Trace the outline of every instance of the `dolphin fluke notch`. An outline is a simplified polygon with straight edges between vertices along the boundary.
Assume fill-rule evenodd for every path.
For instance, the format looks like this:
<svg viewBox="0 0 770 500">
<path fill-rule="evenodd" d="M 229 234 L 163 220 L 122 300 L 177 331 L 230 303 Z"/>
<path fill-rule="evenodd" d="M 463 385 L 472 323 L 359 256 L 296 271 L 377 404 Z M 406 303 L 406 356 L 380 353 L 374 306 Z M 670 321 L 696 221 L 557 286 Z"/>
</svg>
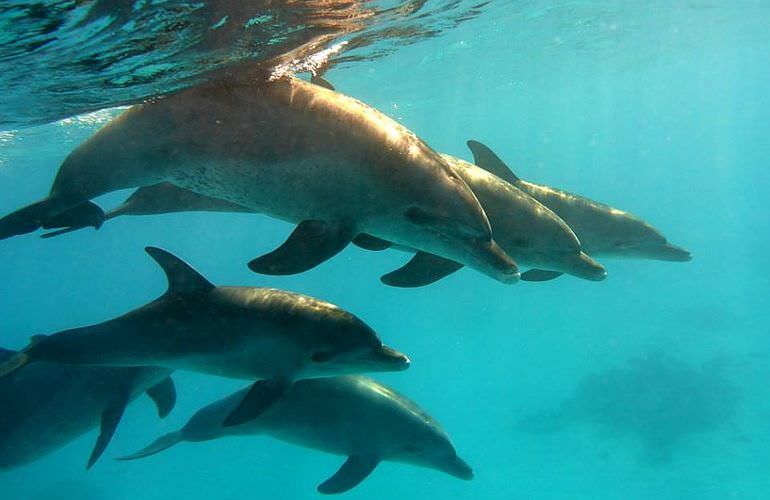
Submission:
<svg viewBox="0 0 770 500">
<path fill-rule="evenodd" d="M 152 399 L 156 406 L 159 418 L 164 418 L 172 411 L 175 405 L 177 397 L 175 385 L 170 376 L 164 379 L 160 382 L 146 391 L 147 395 Z"/>
<path fill-rule="evenodd" d="M 382 276 L 381 280 L 384 284 L 395 287 L 410 288 L 425 286 L 435 282 L 455 272 L 463 267 L 462 264 L 431 254 L 423 252 L 417 252 L 413 258 L 403 266 L 396 270 Z"/>
<path fill-rule="evenodd" d="M 351 455 L 333 476 L 319 485 L 317 489 L 321 494 L 336 494 L 346 492 L 359 484 L 371 474 L 377 466 L 379 462 L 378 457 L 359 455 Z"/>
<path fill-rule="evenodd" d="M 251 261 L 248 265 L 251 270 L 257 273 L 272 275 L 287 275 L 301 273 L 311 269 L 317 266 L 340 252 L 352 241 L 354 234 L 351 229 L 343 225 L 333 225 L 319 220 L 308 220 L 300 223 L 282 245 L 273 251 Z"/>
<path fill-rule="evenodd" d="M 520 180 L 504 162 L 488 147 L 480 142 L 473 140 L 468 140 L 466 143 L 472 154 L 476 165 L 481 168 L 512 184 L 516 183 Z"/>
<path fill-rule="evenodd" d="M 103 412 L 101 416 L 101 421 L 100 432 L 87 464 L 87 469 L 91 468 L 101 456 L 112 438 L 125 410 L 130 400 L 130 395 L 127 390 L 126 392 L 115 397 L 112 403 Z"/>
<path fill-rule="evenodd" d="M 260 380 L 254 383 L 248 391 L 240 403 L 226 418 L 223 423 L 223 427 L 230 427 L 240 425 L 250 421 L 256 418 L 263 413 L 285 393 L 289 385 L 289 381 L 284 379 L 271 379 L 269 380 Z"/>
<path fill-rule="evenodd" d="M 155 247 L 146 247 L 145 250 L 160 266 L 166 274 L 168 281 L 168 293 L 184 295 L 198 293 L 205 293 L 210 291 L 216 287 L 188 264 L 172 254 L 162 249 Z"/>
<path fill-rule="evenodd" d="M 124 461 L 135 460 L 156 454 L 169 448 L 183 441 L 183 433 L 180 431 L 175 431 L 162 436 L 148 446 L 132 454 L 117 458 L 117 460 Z"/>
</svg>

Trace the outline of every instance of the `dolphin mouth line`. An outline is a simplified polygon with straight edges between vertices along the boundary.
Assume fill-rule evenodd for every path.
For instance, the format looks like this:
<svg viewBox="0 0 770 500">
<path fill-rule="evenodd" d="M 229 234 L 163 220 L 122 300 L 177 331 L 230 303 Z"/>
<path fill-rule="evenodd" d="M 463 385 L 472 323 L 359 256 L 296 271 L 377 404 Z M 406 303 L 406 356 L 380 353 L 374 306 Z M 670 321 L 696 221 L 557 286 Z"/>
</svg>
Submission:
<svg viewBox="0 0 770 500">
<path fill-rule="evenodd" d="M 444 242 L 449 244 L 458 246 L 470 255 L 476 263 L 488 263 L 489 261 L 478 258 L 479 250 L 483 250 L 484 244 L 496 244 L 493 237 L 487 239 L 468 237 L 464 238 L 460 236 L 447 234 L 432 227 L 425 227 L 425 230 Z M 497 275 L 505 278 L 503 281 L 507 283 L 513 283 L 519 280 L 520 274 L 518 266 L 514 263 L 513 266 L 506 266 L 504 269 L 492 266 L 478 266 L 483 268 L 486 267 L 493 269 Z M 494 255 L 490 250 L 488 255 Z"/>
</svg>

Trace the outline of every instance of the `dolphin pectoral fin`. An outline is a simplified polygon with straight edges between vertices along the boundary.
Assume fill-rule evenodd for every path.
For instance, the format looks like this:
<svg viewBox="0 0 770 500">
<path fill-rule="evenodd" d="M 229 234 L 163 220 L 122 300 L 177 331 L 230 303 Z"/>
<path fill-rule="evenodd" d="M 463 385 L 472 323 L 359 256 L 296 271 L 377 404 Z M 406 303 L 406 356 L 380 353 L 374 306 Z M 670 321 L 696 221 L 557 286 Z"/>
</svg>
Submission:
<svg viewBox="0 0 770 500">
<path fill-rule="evenodd" d="M 474 140 L 470 140 L 466 143 L 471 151 L 474 159 L 474 164 L 483 169 L 512 184 L 514 184 L 520 180 L 504 162 L 488 147 L 480 142 Z"/>
<path fill-rule="evenodd" d="M 377 457 L 364 455 L 351 455 L 334 475 L 319 485 L 317 489 L 321 494 L 333 494 L 346 492 L 361 483 L 377 467 L 379 460 Z"/>
<path fill-rule="evenodd" d="M 369 235 L 365 233 L 361 233 L 352 240 L 353 244 L 363 249 L 373 251 L 381 251 L 389 248 L 393 245 L 385 240 Z"/>
<path fill-rule="evenodd" d="M 531 269 L 521 274 L 520 279 L 523 281 L 536 282 L 540 282 L 552 280 L 559 277 L 564 274 L 561 272 L 548 270 L 536 269 Z"/>
<path fill-rule="evenodd" d="M 228 427 L 240 425 L 256 418 L 265 411 L 278 399 L 285 393 L 290 383 L 287 379 L 277 378 L 278 379 L 259 380 L 253 384 L 240 403 L 226 418 L 223 423 L 223 427 Z"/>
<path fill-rule="evenodd" d="M 182 431 L 175 431 L 162 436 L 146 447 L 132 454 L 117 458 L 117 460 L 123 461 L 134 460 L 153 455 L 173 446 L 181 442 L 184 438 Z"/>
<path fill-rule="evenodd" d="M 172 378 L 169 376 L 154 386 L 146 390 L 147 395 L 151 398 L 157 407 L 158 415 L 160 418 L 164 418 L 171 412 L 175 405 L 177 396 L 174 382 Z"/>
<path fill-rule="evenodd" d="M 172 254 L 166 251 L 156 247 L 146 247 L 145 250 L 160 266 L 166 274 L 168 281 L 168 288 L 167 293 L 172 293 L 182 295 L 197 293 L 205 293 L 215 288 L 215 286 L 185 262 Z"/>
<path fill-rule="evenodd" d="M 277 275 L 287 275 L 300 273 L 313 268 L 332 257 L 341 251 L 352 241 L 354 234 L 349 227 L 332 225 L 323 221 L 313 220 L 308 220 L 300 223 L 282 245 L 273 251 L 251 261 L 248 265 L 251 270 L 260 274 Z"/>
<path fill-rule="evenodd" d="M 336 90 L 334 86 L 329 81 L 324 78 L 320 76 L 312 75 L 310 81 L 314 84 L 325 88 L 329 90 L 334 91 Z"/>
<path fill-rule="evenodd" d="M 410 288 L 424 286 L 439 280 L 455 272 L 463 267 L 462 264 L 431 254 L 423 252 L 417 252 L 413 258 L 402 267 L 396 270 L 386 274 L 381 277 L 381 281 L 385 284 L 396 287 Z"/>
<path fill-rule="evenodd" d="M 115 431 L 130 400 L 130 395 L 128 391 L 125 392 L 115 397 L 110 405 L 102 412 L 101 421 L 100 432 L 87 464 L 87 469 L 91 468 L 103 453 L 110 441 Z"/>
</svg>

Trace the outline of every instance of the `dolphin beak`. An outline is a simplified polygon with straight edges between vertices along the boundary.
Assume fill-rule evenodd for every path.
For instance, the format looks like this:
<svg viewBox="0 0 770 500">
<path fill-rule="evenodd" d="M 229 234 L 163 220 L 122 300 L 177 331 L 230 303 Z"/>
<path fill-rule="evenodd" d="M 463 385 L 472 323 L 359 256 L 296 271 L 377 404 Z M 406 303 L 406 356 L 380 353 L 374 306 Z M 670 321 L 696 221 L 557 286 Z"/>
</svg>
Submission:
<svg viewBox="0 0 770 500">
<path fill-rule="evenodd" d="M 660 248 L 659 251 L 655 252 L 654 257 L 661 260 L 680 262 L 690 261 L 692 257 L 691 253 L 680 247 L 667 243 Z"/>
<path fill-rule="evenodd" d="M 407 369 L 410 364 L 410 360 L 406 355 L 387 346 L 383 345 L 372 351 L 367 361 L 377 366 L 377 369 L 383 371 L 402 371 Z"/>
<path fill-rule="evenodd" d="M 593 281 L 603 281 L 607 276 L 607 271 L 601 264 L 585 253 L 581 251 L 577 263 L 573 272 L 574 275 L 581 278 Z"/>
<path fill-rule="evenodd" d="M 463 460 L 459 457 L 455 456 L 453 460 L 448 464 L 441 469 L 451 475 L 458 478 L 465 480 L 469 480 L 473 479 L 474 475 L 472 468 Z"/>
<path fill-rule="evenodd" d="M 493 240 L 484 241 L 482 240 L 472 240 L 470 251 L 478 265 L 478 269 L 496 280 L 506 284 L 518 283 L 520 276 L 516 262 Z"/>
</svg>

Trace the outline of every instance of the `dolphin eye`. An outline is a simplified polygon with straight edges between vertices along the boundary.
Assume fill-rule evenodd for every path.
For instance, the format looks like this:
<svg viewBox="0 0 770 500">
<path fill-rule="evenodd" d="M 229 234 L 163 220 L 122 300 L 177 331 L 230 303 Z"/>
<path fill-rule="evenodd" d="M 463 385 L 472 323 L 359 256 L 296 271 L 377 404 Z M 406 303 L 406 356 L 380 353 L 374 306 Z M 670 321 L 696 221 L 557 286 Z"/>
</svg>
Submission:
<svg viewBox="0 0 770 500">
<path fill-rule="evenodd" d="M 311 357 L 312 361 L 318 363 L 324 363 L 330 361 L 333 357 L 332 353 L 328 352 L 320 351 L 316 351 L 318 352 L 313 353 Z"/>
<path fill-rule="evenodd" d="M 434 218 L 430 216 L 427 212 L 418 207 L 409 207 L 404 213 L 404 217 L 411 222 L 417 225 L 427 225 L 433 222 Z"/>
</svg>

